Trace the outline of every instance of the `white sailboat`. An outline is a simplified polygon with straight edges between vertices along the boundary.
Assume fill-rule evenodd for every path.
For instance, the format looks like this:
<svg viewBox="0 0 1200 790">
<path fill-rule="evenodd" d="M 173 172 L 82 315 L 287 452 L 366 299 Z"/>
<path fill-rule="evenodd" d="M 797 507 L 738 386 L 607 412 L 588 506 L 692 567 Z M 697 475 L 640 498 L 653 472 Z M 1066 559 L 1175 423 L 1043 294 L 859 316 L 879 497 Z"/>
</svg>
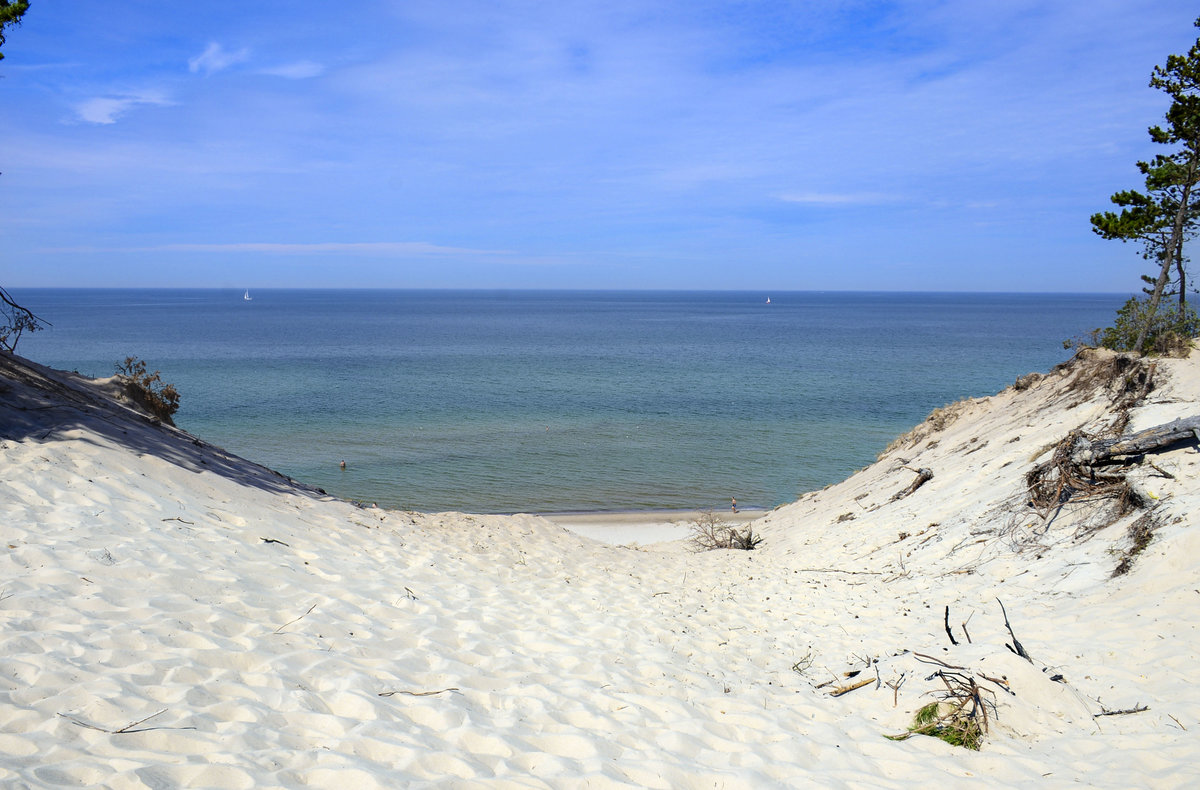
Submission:
<svg viewBox="0 0 1200 790">
<path fill-rule="evenodd" d="M 248 290 L 246 290 L 244 294 L 243 299 L 246 301 L 250 301 L 253 299 L 250 295 Z"/>
<path fill-rule="evenodd" d="M 765 303 L 767 304 L 771 304 L 771 300 L 768 296 Z"/>
</svg>

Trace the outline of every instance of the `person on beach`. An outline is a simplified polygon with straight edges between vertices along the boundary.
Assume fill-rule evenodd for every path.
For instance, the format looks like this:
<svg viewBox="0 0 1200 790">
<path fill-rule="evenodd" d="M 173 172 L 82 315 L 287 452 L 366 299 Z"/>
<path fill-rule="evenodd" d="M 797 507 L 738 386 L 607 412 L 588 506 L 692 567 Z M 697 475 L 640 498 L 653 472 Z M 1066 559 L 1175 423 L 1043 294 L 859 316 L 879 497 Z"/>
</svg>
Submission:
<svg viewBox="0 0 1200 790">
<path fill-rule="evenodd" d="M 738 512 L 737 506 L 737 502 L 735 497 L 731 497 L 731 510 L 734 514 Z"/>
</svg>

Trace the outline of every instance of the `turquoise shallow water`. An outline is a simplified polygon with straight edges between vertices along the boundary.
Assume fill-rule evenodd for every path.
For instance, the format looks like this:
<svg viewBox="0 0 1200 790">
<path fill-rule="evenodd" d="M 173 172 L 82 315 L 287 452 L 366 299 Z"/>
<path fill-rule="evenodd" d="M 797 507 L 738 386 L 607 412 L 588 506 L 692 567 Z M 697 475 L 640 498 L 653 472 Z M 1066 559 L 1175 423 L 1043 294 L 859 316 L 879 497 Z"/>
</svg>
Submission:
<svg viewBox="0 0 1200 790">
<path fill-rule="evenodd" d="M 1067 357 L 1061 341 L 1108 322 L 1125 295 L 611 292 L 329 291 L 257 290 L 247 302 L 241 290 L 109 290 L 23 289 L 13 294 L 54 326 L 22 340 L 19 352 L 45 364 L 103 376 L 128 355 L 139 356 L 184 394 L 176 423 L 216 444 L 336 494 L 393 507 L 484 512 L 688 509 L 726 506 L 731 495 L 746 507 L 771 507 L 839 479 L 870 462 L 881 448 L 936 407 L 963 397 L 995 393 L 1026 372 L 1047 369 Z"/>
</svg>

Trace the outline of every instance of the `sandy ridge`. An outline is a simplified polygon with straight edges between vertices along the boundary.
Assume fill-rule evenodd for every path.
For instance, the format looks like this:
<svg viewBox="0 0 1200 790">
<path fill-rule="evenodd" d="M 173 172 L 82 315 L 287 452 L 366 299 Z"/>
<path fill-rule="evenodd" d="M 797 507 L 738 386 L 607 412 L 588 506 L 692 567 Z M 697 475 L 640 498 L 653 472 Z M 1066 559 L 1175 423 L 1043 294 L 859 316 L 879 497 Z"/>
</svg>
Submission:
<svg viewBox="0 0 1200 790">
<path fill-rule="evenodd" d="M 1154 504 L 1155 538 L 1125 577 L 1109 578 L 1136 512 L 1096 530 L 1096 508 L 1071 505 L 1047 526 L 1024 503 L 1023 475 L 1052 443 L 1074 428 L 1111 423 L 1120 384 L 1073 391 L 1074 369 L 955 408 L 956 415 L 847 480 L 754 521 L 766 541 L 758 551 L 691 553 L 678 544 L 620 548 L 586 539 L 539 517 L 403 513 L 336 501 L 129 410 L 100 386 L 3 357 L 0 403 L 0 783 L 13 786 L 210 787 L 772 787 L 906 787 L 918 782 L 997 786 L 1189 787 L 1199 780 L 1200 697 L 1190 678 L 1198 651 L 1197 450 L 1186 444 L 1154 459 L 1174 480 L 1140 467 L 1133 480 Z M 881 736 L 903 731 L 937 682 L 924 656 L 1005 679 L 1016 696 L 997 691 L 997 720 L 981 752 L 955 749 L 928 737 L 893 743 Z M 1155 372 L 1157 387 L 1129 411 L 1131 431 L 1193 412 L 1200 399 L 1200 363 L 1164 359 Z M 835 698 L 827 692 L 854 670 L 878 682 Z M 1033 663 L 1010 653 L 999 598 Z M 907 497 L 892 501 L 920 467 L 935 476 Z M 1148 704 L 1143 714 L 1096 718 L 1094 713 Z M 946 606 L 959 644 L 951 647 L 942 623 Z"/>
</svg>

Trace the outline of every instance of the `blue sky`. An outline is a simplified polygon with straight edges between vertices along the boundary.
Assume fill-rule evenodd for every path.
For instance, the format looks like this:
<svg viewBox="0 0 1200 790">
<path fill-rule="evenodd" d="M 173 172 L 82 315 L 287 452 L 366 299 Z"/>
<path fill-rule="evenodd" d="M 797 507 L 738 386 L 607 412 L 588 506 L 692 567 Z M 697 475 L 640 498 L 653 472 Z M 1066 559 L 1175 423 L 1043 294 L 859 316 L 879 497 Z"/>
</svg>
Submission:
<svg viewBox="0 0 1200 790">
<path fill-rule="evenodd" d="M 328 2 L 33 2 L 22 26 L 9 31 L 0 80 L 0 283 L 6 287 L 59 286 L 612 288 L 1133 291 L 1144 266 L 1135 248 L 1093 236 L 1088 221 L 1114 191 L 1140 185 L 1134 163 L 1155 153 L 1145 128 L 1161 119 L 1167 103 L 1146 85 L 1152 67 L 1196 41 L 1195 3 L 1168 0 L 670 2 L 470 0 Z"/>
</svg>

